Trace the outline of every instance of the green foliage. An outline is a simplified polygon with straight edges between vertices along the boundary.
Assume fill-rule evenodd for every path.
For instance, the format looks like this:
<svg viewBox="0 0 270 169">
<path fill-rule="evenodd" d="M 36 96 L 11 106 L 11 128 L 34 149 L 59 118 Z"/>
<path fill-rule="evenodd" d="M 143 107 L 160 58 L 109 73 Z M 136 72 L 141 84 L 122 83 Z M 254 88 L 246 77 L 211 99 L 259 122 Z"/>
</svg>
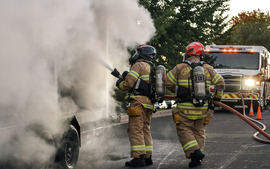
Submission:
<svg viewBox="0 0 270 169">
<path fill-rule="evenodd" d="M 269 49 L 270 49 L 270 39 L 269 41 L 270 33 L 270 18 L 269 13 L 265 13 L 261 12 L 258 8 L 258 10 L 248 11 L 242 12 L 232 19 L 233 23 L 233 25 L 231 29 L 226 32 L 230 37 L 230 39 L 227 44 L 229 43 L 233 44 L 242 45 L 259 45 L 264 46 Z"/>
<path fill-rule="evenodd" d="M 224 22 L 227 17 L 223 15 L 228 9 L 228 5 L 225 3 L 230 0 L 139 0 L 139 3 L 147 9 L 151 13 L 156 29 L 156 36 L 147 44 L 153 45 L 157 50 L 157 57 L 156 64 L 162 64 L 170 71 L 176 64 L 182 61 L 186 46 L 190 43 L 196 41 L 200 42 L 205 45 L 210 44 L 216 40 L 221 39 L 224 31 L 228 24 Z M 118 89 L 115 89 L 115 94 L 113 97 L 122 105 L 118 108 L 126 109 L 125 104 L 123 100 L 125 93 Z M 174 94 L 167 91 L 167 94 Z"/>
<path fill-rule="evenodd" d="M 117 88 L 114 89 L 114 94 L 112 95 L 115 100 L 117 101 L 118 105 L 116 106 L 116 110 L 114 110 L 118 113 L 117 114 L 123 113 L 127 110 L 126 103 L 124 99 L 127 93 L 126 91 L 123 91 Z"/>
<path fill-rule="evenodd" d="M 175 1 L 171 0 L 139 0 L 140 4 L 146 8 L 151 14 L 154 21 L 157 32 L 155 37 L 151 40 L 150 44 L 154 46 L 157 50 L 157 60 L 158 64 L 164 64 L 168 70 L 172 69 L 175 65 L 183 60 L 183 54 L 185 51 L 185 47 L 190 43 L 194 41 L 198 41 L 204 44 L 212 43 L 215 39 L 220 38 L 227 24 L 223 21 L 228 17 L 223 15 L 228 9 L 228 5 L 224 3 L 230 0 L 222 0 L 218 1 L 214 0 L 179 0 Z"/>
</svg>

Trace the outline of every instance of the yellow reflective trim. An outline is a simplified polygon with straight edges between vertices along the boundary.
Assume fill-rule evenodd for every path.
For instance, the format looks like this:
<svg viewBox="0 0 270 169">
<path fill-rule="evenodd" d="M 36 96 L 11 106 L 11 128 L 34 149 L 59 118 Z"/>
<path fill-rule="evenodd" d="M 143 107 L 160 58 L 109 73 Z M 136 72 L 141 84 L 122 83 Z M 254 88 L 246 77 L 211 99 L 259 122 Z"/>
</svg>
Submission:
<svg viewBox="0 0 270 169">
<path fill-rule="evenodd" d="M 130 95 L 130 98 L 136 98 L 141 97 L 145 97 L 148 98 L 146 96 L 140 95 L 134 95 L 132 92 Z"/>
<path fill-rule="evenodd" d="M 258 95 L 256 93 L 255 95 L 251 94 L 250 95 L 250 96 L 256 99 L 258 99 Z"/>
<path fill-rule="evenodd" d="M 130 93 L 127 93 L 125 97 L 125 101 L 126 100 L 130 97 Z"/>
<path fill-rule="evenodd" d="M 142 104 L 143 107 L 149 109 L 154 110 L 154 105 L 150 104 Z M 130 98 L 136 98 L 141 97 L 145 97 L 150 101 L 148 97 L 140 95 L 135 95 L 131 93 L 130 96 Z M 124 98 L 127 99 L 129 95 L 128 95 Z"/>
<path fill-rule="evenodd" d="M 223 93 L 222 98 L 241 98 L 239 94 L 224 94 Z"/>
<path fill-rule="evenodd" d="M 173 76 L 171 70 L 168 74 L 167 72 L 167 77 L 168 77 L 170 81 L 176 85 L 177 83 L 177 81 L 175 77 Z"/>
<path fill-rule="evenodd" d="M 218 96 L 222 96 L 223 95 L 223 91 L 218 91 L 216 92 Z"/>
<path fill-rule="evenodd" d="M 183 150 L 185 151 L 192 147 L 199 145 L 198 144 L 196 140 L 193 140 L 187 143 L 183 146 Z"/>
<path fill-rule="evenodd" d="M 134 79 L 138 79 L 139 78 L 139 74 L 135 71 L 131 70 L 128 74 L 133 76 L 134 77 L 136 78 Z"/>
<path fill-rule="evenodd" d="M 187 115 L 180 112 L 181 116 L 182 116 L 188 119 L 192 120 L 196 120 L 205 118 L 207 115 L 193 116 L 195 115 Z"/>
<path fill-rule="evenodd" d="M 212 80 L 212 84 L 216 84 L 218 81 L 222 76 L 218 74 L 216 74 Z"/>
<path fill-rule="evenodd" d="M 191 85 L 190 86 L 192 85 L 192 81 L 190 80 L 178 80 L 178 85 L 185 86 Z M 212 84 L 211 83 L 210 81 L 206 81 L 207 88 L 208 87 Z"/>
<path fill-rule="evenodd" d="M 201 107 L 197 107 L 195 106 L 191 103 L 178 103 L 177 106 L 178 108 L 191 109 L 196 109 L 201 110 L 208 109 L 208 103 L 206 103 Z"/>
<path fill-rule="evenodd" d="M 206 81 L 207 88 L 208 87 L 211 85 L 211 81 Z"/>
<path fill-rule="evenodd" d="M 149 64 L 146 68 L 146 71 L 149 72 L 151 71 L 151 66 Z"/>
<path fill-rule="evenodd" d="M 153 151 L 153 146 L 146 146 L 146 151 Z"/>
<path fill-rule="evenodd" d="M 234 98 L 238 99 L 242 97 L 238 94 L 231 94 L 223 93 L 222 98 Z M 259 98 L 257 94 L 248 94 L 249 97 L 254 99 L 258 99 Z"/>
<path fill-rule="evenodd" d="M 190 85 L 191 87 L 192 83 L 190 80 L 178 80 L 178 85 L 185 86 L 186 86 Z"/>
<path fill-rule="evenodd" d="M 154 106 L 152 105 L 146 104 L 142 104 L 143 106 L 144 107 L 148 109 L 154 110 Z"/>
<path fill-rule="evenodd" d="M 184 76 L 192 70 L 192 68 L 191 67 L 187 67 L 181 70 L 181 74 Z"/>
<path fill-rule="evenodd" d="M 123 89 L 124 91 L 123 82 L 120 82 L 119 87 L 122 91 Z"/>
<path fill-rule="evenodd" d="M 144 75 L 140 76 L 141 79 L 147 81 L 149 81 L 149 75 Z"/>
<path fill-rule="evenodd" d="M 131 151 L 145 151 L 145 145 L 137 145 L 135 146 L 131 146 Z"/>
</svg>

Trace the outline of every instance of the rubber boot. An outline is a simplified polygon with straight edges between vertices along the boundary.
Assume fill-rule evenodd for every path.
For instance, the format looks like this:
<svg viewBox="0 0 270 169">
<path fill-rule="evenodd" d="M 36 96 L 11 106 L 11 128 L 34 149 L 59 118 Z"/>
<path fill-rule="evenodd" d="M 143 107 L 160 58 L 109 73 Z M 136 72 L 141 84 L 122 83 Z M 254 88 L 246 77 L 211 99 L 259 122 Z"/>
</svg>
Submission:
<svg viewBox="0 0 270 169">
<path fill-rule="evenodd" d="M 191 152 L 191 162 L 189 163 L 189 167 L 191 168 L 195 167 L 199 165 L 201 165 L 201 161 L 205 156 L 201 151 L 200 149 L 196 149 L 192 154 Z"/>
<path fill-rule="evenodd" d="M 145 158 L 145 164 L 148 165 L 152 165 L 153 164 L 152 157 L 151 155 L 149 158 Z"/>
<path fill-rule="evenodd" d="M 127 161 L 125 164 L 125 166 L 132 167 L 142 167 L 146 165 L 145 162 L 144 155 L 140 155 L 140 158 L 134 158 L 130 161 Z"/>
</svg>

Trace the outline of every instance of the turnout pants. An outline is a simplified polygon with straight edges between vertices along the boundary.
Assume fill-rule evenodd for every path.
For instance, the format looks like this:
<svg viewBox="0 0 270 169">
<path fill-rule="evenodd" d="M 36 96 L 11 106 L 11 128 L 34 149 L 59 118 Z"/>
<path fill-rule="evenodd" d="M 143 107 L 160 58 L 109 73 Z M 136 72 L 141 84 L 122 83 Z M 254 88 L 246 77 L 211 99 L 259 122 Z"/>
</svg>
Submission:
<svg viewBox="0 0 270 169">
<path fill-rule="evenodd" d="M 149 158 L 152 153 L 153 149 L 153 145 L 152 138 L 150 130 L 151 117 L 153 112 L 153 110 L 145 108 L 139 103 L 131 103 L 130 107 L 128 109 L 129 120 L 128 125 L 128 129 L 127 129 L 131 147 L 131 157 L 134 158 L 139 158 L 140 155 L 146 155 L 145 159 L 146 158 Z"/>
<path fill-rule="evenodd" d="M 192 153 L 197 149 L 203 150 L 205 146 L 205 137 L 206 139 L 205 132 L 206 128 L 204 123 L 204 119 L 192 120 L 187 119 L 182 116 L 180 116 L 180 123 L 178 124 L 176 124 L 177 134 L 179 138 L 179 140 L 182 146 L 187 158 L 189 158 L 191 157 L 190 153 Z"/>
</svg>

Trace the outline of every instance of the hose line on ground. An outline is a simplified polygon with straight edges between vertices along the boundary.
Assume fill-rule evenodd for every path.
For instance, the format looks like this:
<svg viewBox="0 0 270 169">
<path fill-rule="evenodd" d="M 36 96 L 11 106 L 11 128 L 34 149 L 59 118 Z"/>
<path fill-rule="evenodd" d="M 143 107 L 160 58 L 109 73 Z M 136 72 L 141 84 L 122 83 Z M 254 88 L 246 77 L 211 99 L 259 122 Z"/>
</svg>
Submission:
<svg viewBox="0 0 270 169">
<path fill-rule="evenodd" d="M 239 93 L 241 97 L 243 109 L 243 115 L 249 119 L 250 120 L 260 125 L 261 125 L 263 131 L 267 130 L 266 129 L 266 125 L 265 125 L 257 120 L 254 119 L 247 116 L 246 115 L 245 111 L 245 107 L 243 95 L 239 92 Z M 253 135 L 253 138 L 258 141 L 265 143 L 268 143 L 269 145 L 270 141 L 268 140 L 266 140 L 258 137 L 259 133 L 260 134 L 259 132 L 255 132 Z M 252 100 L 251 101 L 252 103 Z"/>
<path fill-rule="evenodd" d="M 259 128 L 259 127 L 252 122 L 251 123 L 251 118 L 249 118 L 241 114 L 241 113 L 234 109 L 220 102 L 216 101 L 214 101 L 214 104 L 224 108 L 225 109 L 235 114 L 239 117 L 246 122 L 255 129 L 261 134 L 267 138 L 269 140 L 267 140 L 255 137 L 254 136 L 255 135 L 257 136 L 256 132 L 253 136 L 255 138 L 253 139 L 257 138 L 255 139 L 257 140 L 264 143 L 270 144 L 270 135 L 263 131 L 264 129 Z M 254 120 L 253 118 L 252 120 Z"/>
<path fill-rule="evenodd" d="M 233 113 L 239 117 L 251 126 L 256 130 L 258 131 L 253 136 L 254 139 L 263 143 L 270 144 L 270 135 L 265 132 L 266 126 L 262 123 L 258 121 L 243 115 L 241 113 L 227 105 L 217 101 L 213 101 L 214 104 L 218 106 L 222 107 L 227 110 Z M 178 99 L 174 96 L 165 95 L 164 98 L 165 99 L 172 100 L 176 100 Z M 269 140 L 267 140 L 257 137 L 258 134 L 261 134 L 267 138 Z M 262 129 L 260 128 L 252 122 L 255 122 L 262 126 L 263 127 Z M 242 95 L 241 96 L 242 98 Z"/>
</svg>

